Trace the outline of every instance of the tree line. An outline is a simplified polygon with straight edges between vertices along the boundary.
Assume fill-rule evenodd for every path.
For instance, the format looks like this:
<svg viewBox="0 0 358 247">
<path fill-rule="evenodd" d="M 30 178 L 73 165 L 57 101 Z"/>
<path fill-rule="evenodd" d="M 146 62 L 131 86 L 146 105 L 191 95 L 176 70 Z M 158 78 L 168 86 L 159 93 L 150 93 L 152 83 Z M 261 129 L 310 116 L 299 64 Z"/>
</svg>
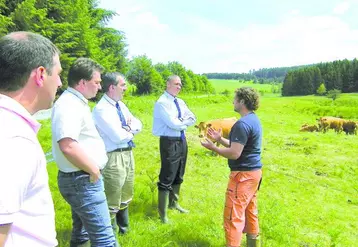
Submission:
<svg viewBox="0 0 358 247">
<path fill-rule="evenodd" d="M 144 55 L 135 57 L 132 59 L 127 59 L 127 46 L 124 32 L 107 26 L 108 22 L 117 15 L 114 11 L 98 8 L 98 0 L 0 0 L 0 36 L 6 35 L 7 33 L 15 31 L 29 31 L 38 33 L 48 38 L 58 47 L 61 52 L 61 64 L 63 68 L 62 78 L 63 88 L 67 88 L 67 74 L 70 66 L 77 57 L 87 57 L 99 62 L 108 72 L 117 71 L 123 73 L 137 88 L 136 93 L 141 94 L 149 94 L 164 90 L 166 77 L 171 74 L 178 74 L 182 79 L 184 91 L 207 92 L 212 92 L 213 88 L 211 84 L 205 76 L 195 74 L 190 70 L 188 70 L 178 62 L 170 62 L 167 64 L 152 64 L 151 59 Z"/>
<path fill-rule="evenodd" d="M 358 91 L 358 60 L 356 59 L 350 61 L 346 59 L 344 60 L 339 60 L 331 62 L 316 64 L 312 66 L 306 67 L 293 71 L 288 72 L 285 77 L 282 88 L 282 96 L 302 95 L 319 94 L 322 88 L 328 91 L 334 90 L 346 93 Z"/>
<path fill-rule="evenodd" d="M 276 83 L 283 82 L 284 79 L 286 74 L 290 71 L 296 70 L 300 68 L 311 66 L 312 65 L 301 65 L 303 66 L 282 67 L 268 68 L 264 68 L 257 70 L 254 69 L 249 71 L 249 73 L 207 73 L 203 74 L 208 77 L 206 78 L 213 79 L 226 79 L 237 80 L 252 81 L 255 83 L 259 83 L 261 84 L 269 82 L 270 83 Z"/>
</svg>

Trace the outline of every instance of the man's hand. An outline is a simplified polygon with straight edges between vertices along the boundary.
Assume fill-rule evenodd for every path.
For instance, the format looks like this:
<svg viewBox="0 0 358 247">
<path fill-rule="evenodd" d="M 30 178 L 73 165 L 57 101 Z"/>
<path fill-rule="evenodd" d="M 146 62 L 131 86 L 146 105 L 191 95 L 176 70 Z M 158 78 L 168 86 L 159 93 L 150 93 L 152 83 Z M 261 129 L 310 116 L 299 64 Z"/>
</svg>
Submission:
<svg viewBox="0 0 358 247">
<path fill-rule="evenodd" d="M 96 183 L 100 177 L 101 174 L 99 169 L 97 168 L 99 167 L 96 167 L 97 169 L 90 173 L 90 182 L 92 183 Z"/>
<path fill-rule="evenodd" d="M 215 146 L 214 144 L 210 139 L 206 138 L 204 139 L 206 140 L 202 140 L 201 143 L 202 146 L 210 150 L 213 150 Z"/>
<path fill-rule="evenodd" d="M 218 142 L 219 142 L 222 136 L 222 129 L 219 129 L 218 131 L 210 127 L 207 132 L 208 136 Z"/>
<path fill-rule="evenodd" d="M 7 239 L 8 234 L 12 225 L 12 223 L 8 224 L 0 224 L 0 247 L 6 246 L 5 245 L 5 243 Z"/>
</svg>

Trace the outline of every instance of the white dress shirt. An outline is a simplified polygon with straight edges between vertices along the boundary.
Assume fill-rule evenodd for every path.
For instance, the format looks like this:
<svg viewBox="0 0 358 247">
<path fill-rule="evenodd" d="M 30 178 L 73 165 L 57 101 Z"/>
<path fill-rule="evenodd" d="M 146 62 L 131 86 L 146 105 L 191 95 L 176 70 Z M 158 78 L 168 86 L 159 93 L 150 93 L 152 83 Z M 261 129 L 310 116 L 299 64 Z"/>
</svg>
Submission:
<svg viewBox="0 0 358 247">
<path fill-rule="evenodd" d="M 30 115 L 25 108 L 16 101 L 9 97 L 0 94 L 0 204 L 0 224 L 12 224 L 4 247 L 34 246 L 41 247 L 53 247 L 57 245 L 55 226 L 55 216 L 54 207 L 48 183 L 48 176 L 46 168 L 46 159 L 37 137 L 37 132 L 41 125 Z"/>
<path fill-rule="evenodd" d="M 178 102 L 181 113 L 181 118 L 179 119 L 178 115 L 178 111 L 176 106 L 174 102 L 175 97 L 174 97 L 165 91 L 160 97 L 155 104 L 154 109 L 153 127 L 152 132 L 155 136 L 161 136 L 180 137 L 181 133 L 179 132 L 183 130 L 186 131 L 187 127 L 193 125 L 196 121 L 196 117 L 189 109 L 185 103 L 182 99 L 176 98 Z"/>
<path fill-rule="evenodd" d="M 80 169 L 71 163 L 64 155 L 60 149 L 58 142 L 64 138 L 70 138 L 78 142 L 81 147 L 86 153 L 97 165 L 99 169 L 103 169 L 108 159 L 103 141 L 100 136 L 95 126 L 88 102 L 81 93 L 74 89 L 69 87 L 59 98 L 55 103 L 52 112 L 52 143 L 53 157 L 59 169 L 63 172 L 70 172 L 79 171 Z"/>
<path fill-rule="evenodd" d="M 122 126 L 118 113 L 116 106 L 116 102 L 109 97 L 105 93 L 101 99 L 95 107 L 92 112 L 94 121 L 100 135 L 105 143 L 106 151 L 109 152 L 113 151 L 119 148 L 124 148 L 128 147 L 128 142 L 133 139 L 134 135 L 138 133 L 142 130 L 142 124 L 139 119 L 135 118 L 123 102 L 118 101 L 119 106 L 126 120 L 127 125 L 130 127 L 130 131 L 125 130 Z"/>
</svg>

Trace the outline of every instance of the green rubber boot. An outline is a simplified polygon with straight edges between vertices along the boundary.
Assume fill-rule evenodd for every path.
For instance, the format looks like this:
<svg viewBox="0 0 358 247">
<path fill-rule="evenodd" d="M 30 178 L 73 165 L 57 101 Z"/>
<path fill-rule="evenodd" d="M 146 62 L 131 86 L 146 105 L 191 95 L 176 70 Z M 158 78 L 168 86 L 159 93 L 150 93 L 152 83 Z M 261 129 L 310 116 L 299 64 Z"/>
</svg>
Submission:
<svg viewBox="0 0 358 247">
<path fill-rule="evenodd" d="M 165 224 L 168 223 L 167 212 L 168 205 L 169 201 L 169 191 L 165 190 L 158 190 L 158 210 L 161 221 Z"/>
<path fill-rule="evenodd" d="M 181 207 L 178 202 L 179 198 L 180 186 L 179 184 L 174 184 L 176 185 L 172 185 L 172 191 L 170 191 L 169 200 L 169 208 L 171 209 L 175 209 L 179 211 L 181 213 L 189 213 L 189 210 L 187 210 Z"/>
</svg>

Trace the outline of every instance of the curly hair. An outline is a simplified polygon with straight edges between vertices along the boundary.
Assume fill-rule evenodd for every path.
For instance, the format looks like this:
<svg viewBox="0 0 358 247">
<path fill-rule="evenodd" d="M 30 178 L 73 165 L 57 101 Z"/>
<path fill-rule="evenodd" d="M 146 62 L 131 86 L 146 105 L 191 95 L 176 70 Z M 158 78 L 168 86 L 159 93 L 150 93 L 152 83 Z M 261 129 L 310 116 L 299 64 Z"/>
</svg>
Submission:
<svg viewBox="0 0 358 247">
<path fill-rule="evenodd" d="M 254 89 L 250 87 L 240 87 L 242 88 L 238 88 L 235 93 L 235 97 L 239 100 L 243 100 L 246 107 L 249 111 L 254 111 L 258 109 L 259 107 L 259 96 L 258 92 Z"/>
</svg>

